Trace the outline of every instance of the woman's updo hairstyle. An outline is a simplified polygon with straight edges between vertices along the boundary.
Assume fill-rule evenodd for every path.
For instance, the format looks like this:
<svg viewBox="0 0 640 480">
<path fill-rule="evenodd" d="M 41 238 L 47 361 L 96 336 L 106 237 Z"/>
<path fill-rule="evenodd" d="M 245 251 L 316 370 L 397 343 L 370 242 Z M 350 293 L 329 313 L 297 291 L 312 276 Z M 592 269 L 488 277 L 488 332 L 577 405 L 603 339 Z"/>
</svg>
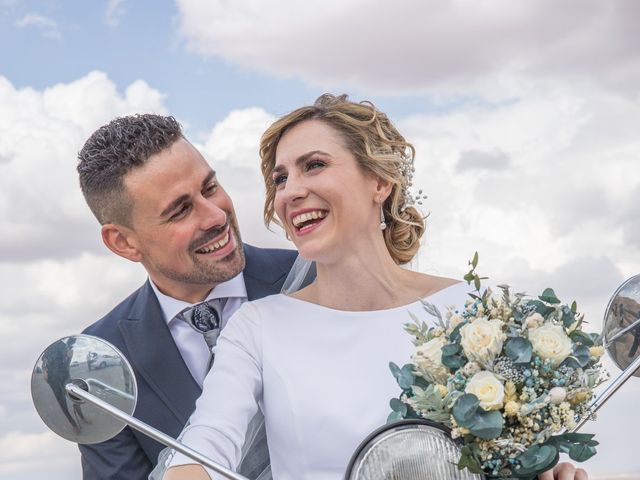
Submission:
<svg viewBox="0 0 640 480">
<path fill-rule="evenodd" d="M 413 172 L 414 147 L 404 139 L 383 112 L 378 111 L 371 102 L 356 103 L 348 100 L 347 95 L 336 96 L 329 94 L 324 94 L 317 99 L 313 105 L 299 108 L 277 120 L 262 135 L 260 146 L 261 167 L 266 187 L 266 196 L 264 210 L 264 220 L 267 227 L 273 222 L 280 224 L 274 217 L 274 203 L 276 187 L 272 179 L 276 150 L 281 137 L 293 127 L 307 120 L 320 120 L 334 128 L 344 140 L 345 147 L 350 151 L 364 172 L 389 182 L 392 186 L 391 192 L 383 206 L 387 227 L 383 232 L 386 245 L 391 256 L 397 264 L 405 264 L 412 260 L 419 248 L 419 242 L 425 230 L 425 219 L 413 205 L 407 205 L 408 189 Z"/>
</svg>

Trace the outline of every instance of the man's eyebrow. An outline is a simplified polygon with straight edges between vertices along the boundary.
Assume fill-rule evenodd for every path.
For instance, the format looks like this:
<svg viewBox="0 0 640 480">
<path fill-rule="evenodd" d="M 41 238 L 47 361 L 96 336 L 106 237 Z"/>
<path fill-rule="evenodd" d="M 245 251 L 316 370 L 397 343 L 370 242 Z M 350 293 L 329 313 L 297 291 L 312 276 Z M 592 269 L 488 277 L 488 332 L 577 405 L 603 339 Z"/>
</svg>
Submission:
<svg viewBox="0 0 640 480">
<path fill-rule="evenodd" d="M 326 152 L 319 150 L 315 150 L 304 154 L 298 157 L 295 161 L 296 166 L 300 166 L 300 164 L 304 163 L 311 157 L 316 154 L 319 154 L 327 156 L 332 156 Z M 287 169 L 282 165 L 278 165 L 273 168 L 272 174 L 278 174 Z"/>
<path fill-rule="evenodd" d="M 160 216 L 165 217 L 178 208 L 182 204 L 190 199 L 190 195 L 184 194 L 174 200 L 161 212 Z M 209 182 L 216 176 L 216 171 L 211 170 L 204 179 L 202 183 L 202 189 L 204 189 Z"/>
</svg>

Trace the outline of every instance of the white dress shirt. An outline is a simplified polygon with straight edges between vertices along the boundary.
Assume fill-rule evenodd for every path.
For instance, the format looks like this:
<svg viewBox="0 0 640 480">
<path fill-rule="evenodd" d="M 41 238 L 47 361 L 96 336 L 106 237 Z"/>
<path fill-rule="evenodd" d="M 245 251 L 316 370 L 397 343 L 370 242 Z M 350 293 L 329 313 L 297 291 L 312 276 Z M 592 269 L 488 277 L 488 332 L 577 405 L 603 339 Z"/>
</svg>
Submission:
<svg viewBox="0 0 640 480">
<path fill-rule="evenodd" d="M 166 322 L 175 343 L 185 363 L 196 382 L 202 387 L 211 354 L 202 334 L 197 332 L 185 322 L 175 317 L 179 312 L 193 304 L 173 298 L 162 293 L 151 279 L 151 285 L 157 297 Z M 247 293 L 242 272 L 229 280 L 219 284 L 210 292 L 205 301 L 220 298 L 227 298 L 222 314 L 221 330 L 225 326 L 229 318 L 238 310 L 242 303 L 247 302 Z"/>
</svg>

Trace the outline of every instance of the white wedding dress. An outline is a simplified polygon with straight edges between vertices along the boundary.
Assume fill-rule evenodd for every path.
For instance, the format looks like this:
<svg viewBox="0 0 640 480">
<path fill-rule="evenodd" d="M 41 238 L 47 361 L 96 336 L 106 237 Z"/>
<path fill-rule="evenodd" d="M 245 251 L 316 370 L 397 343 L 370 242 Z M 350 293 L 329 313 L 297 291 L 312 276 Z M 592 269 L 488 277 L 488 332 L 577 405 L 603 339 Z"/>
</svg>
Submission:
<svg viewBox="0 0 640 480">
<path fill-rule="evenodd" d="M 354 450 L 374 430 L 384 424 L 390 411 L 389 400 L 398 396 L 400 390 L 388 367 L 390 360 L 401 366 L 409 362 L 413 351 L 412 339 L 402 326 L 412 321 L 409 311 L 428 323 L 435 323 L 435 318 L 426 313 L 420 302 L 385 310 L 365 312 L 338 311 L 280 294 L 244 304 L 229 321 L 218 341 L 214 366 L 205 380 L 202 395 L 197 401 L 196 408 L 181 436 L 183 443 L 233 470 L 239 461 L 247 425 L 259 407 L 264 412 L 274 480 L 341 480 Z M 462 307 L 471 287 L 459 282 L 424 299 L 437 306 L 444 317 L 448 306 Z M 170 465 L 195 463 L 183 454 L 176 454 Z M 210 470 L 211 479 L 222 478 Z"/>
</svg>

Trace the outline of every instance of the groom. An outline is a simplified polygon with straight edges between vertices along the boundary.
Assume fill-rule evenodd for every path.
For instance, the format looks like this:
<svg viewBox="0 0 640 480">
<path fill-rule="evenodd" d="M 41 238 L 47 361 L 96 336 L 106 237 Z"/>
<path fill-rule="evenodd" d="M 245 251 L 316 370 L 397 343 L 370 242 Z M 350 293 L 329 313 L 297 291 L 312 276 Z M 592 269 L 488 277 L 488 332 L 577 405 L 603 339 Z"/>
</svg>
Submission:
<svg viewBox="0 0 640 480">
<path fill-rule="evenodd" d="M 220 299 L 221 328 L 243 302 L 279 292 L 296 255 L 293 251 L 256 248 L 242 243 L 232 202 L 203 156 L 184 138 L 180 126 L 173 117 L 146 114 L 118 118 L 97 130 L 87 141 L 79 154 L 78 170 L 81 188 L 88 205 L 100 223 L 103 242 L 116 255 L 141 264 L 148 274 L 148 281 L 83 333 L 107 339 L 123 353 L 133 367 L 138 387 L 138 402 L 134 416 L 173 437 L 178 435 L 194 409 L 210 359 L 210 350 L 202 334 L 191 327 L 179 313 L 185 308 L 207 300 Z M 127 426 L 114 438 L 103 443 L 80 446 L 84 480 L 105 479 L 133 480 L 145 479 L 156 464 L 162 445 Z M 241 464 L 240 472 L 253 479 L 269 464 L 263 428 Z"/>
</svg>

